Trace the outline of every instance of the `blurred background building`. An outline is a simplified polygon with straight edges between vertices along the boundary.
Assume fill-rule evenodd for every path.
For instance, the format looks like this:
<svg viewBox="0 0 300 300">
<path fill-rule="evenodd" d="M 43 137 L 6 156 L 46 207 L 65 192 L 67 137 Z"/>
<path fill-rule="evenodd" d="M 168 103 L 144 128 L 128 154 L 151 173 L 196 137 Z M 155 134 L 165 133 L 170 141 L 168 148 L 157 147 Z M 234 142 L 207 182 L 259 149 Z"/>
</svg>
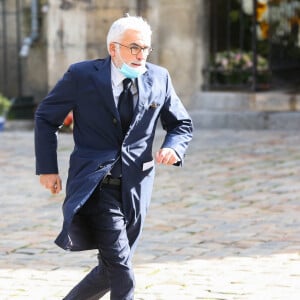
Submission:
<svg viewBox="0 0 300 300">
<path fill-rule="evenodd" d="M 186 106 L 191 110 L 210 109 L 214 106 L 226 110 L 229 104 L 239 102 L 238 106 L 246 109 L 288 111 L 300 111 L 300 0 L 114 0 L 0 0 L 0 93 L 13 100 L 15 108 L 10 114 L 12 118 L 32 118 L 34 108 L 54 85 L 71 63 L 87 59 L 93 59 L 107 56 L 106 41 L 106 34 L 112 22 L 126 13 L 143 16 L 151 25 L 153 29 L 152 45 L 154 50 L 149 58 L 151 62 L 162 65 L 170 71 L 176 89 Z M 243 105 L 236 99 L 242 99 Z"/>
</svg>

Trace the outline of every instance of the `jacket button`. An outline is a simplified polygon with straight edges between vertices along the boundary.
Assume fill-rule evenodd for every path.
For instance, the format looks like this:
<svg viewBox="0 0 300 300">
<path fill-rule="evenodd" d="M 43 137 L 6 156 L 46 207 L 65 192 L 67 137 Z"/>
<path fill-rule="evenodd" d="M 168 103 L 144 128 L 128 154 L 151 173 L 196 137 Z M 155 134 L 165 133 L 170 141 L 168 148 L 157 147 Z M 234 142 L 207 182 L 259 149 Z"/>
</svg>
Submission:
<svg viewBox="0 0 300 300">
<path fill-rule="evenodd" d="M 116 118 L 112 118 L 114 119 L 112 120 L 114 125 L 116 125 L 118 122 Z"/>
</svg>

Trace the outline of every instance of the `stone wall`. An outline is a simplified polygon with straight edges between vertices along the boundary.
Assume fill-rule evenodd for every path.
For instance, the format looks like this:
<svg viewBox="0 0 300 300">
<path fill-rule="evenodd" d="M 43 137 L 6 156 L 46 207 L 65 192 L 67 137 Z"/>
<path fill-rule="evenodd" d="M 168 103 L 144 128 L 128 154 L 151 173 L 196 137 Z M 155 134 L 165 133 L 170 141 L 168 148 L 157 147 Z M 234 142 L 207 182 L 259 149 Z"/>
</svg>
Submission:
<svg viewBox="0 0 300 300">
<path fill-rule="evenodd" d="M 192 106 L 192 95 L 200 91 L 203 80 L 202 69 L 206 61 L 208 40 L 207 29 L 208 1 L 202 0 L 73 0 L 39 0 L 38 15 L 38 37 L 31 46 L 28 54 L 23 57 L 18 56 L 25 37 L 29 37 L 31 33 L 31 0 L 14 1 L 6 0 L 0 3 L 0 10 L 5 6 L 7 11 L 6 16 L 8 33 L 7 42 L 9 46 L 5 56 L 1 46 L 4 39 L 2 22 L 0 22 L 0 67 L 0 91 L 9 97 L 24 96 L 33 96 L 35 102 L 39 102 L 49 91 L 72 63 L 83 60 L 107 56 L 106 36 L 112 22 L 126 13 L 143 16 L 150 24 L 153 30 L 152 46 L 154 50 L 149 57 L 149 61 L 166 67 L 170 73 L 177 92 L 187 106 Z M 20 38 L 19 43 L 17 38 L 18 27 Z M 19 28 L 17 24 L 17 16 L 19 16 Z M 16 3 L 22 4 L 17 8 Z M 5 57 L 6 64 L 2 62 Z"/>
<path fill-rule="evenodd" d="M 45 95 L 48 88 L 47 79 L 47 63 L 45 21 L 43 14 L 39 9 L 38 18 L 38 28 L 39 34 L 37 39 L 30 49 L 27 56 L 21 58 L 20 53 L 25 39 L 31 35 L 31 0 L 16 1 L 4 0 L 0 2 L 0 12 L 1 16 L 0 21 L 0 92 L 10 98 L 14 98 L 24 96 L 33 96 L 36 101 Z"/>
<path fill-rule="evenodd" d="M 56 82 L 66 70 L 69 64 L 82 60 L 107 56 L 106 41 L 106 35 L 111 24 L 114 20 L 122 16 L 127 12 L 132 15 L 141 15 L 151 24 L 153 31 L 153 38 L 152 45 L 155 50 L 149 58 L 151 62 L 162 65 L 169 70 L 178 94 L 187 105 L 191 106 L 191 95 L 200 90 L 203 79 L 201 70 L 207 56 L 206 45 L 206 19 L 205 14 L 207 10 L 205 0 L 114 0 L 107 1 L 103 0 L 72 0 L 66 1 L 49 0 L 49 9 L 47 15 L 47 33 L 48 47 L 47 51 L 48 63 L 48 89 L 52 88 Z"/>
<path fill-rule="evenodd" d="M 207 39 L 206 35 L 207 29 L 205 13 L 207 16 L 207 1 L 195 0 L 182 1 L 180 0 L 163 0 L 155 2 L 159 5 L 154 5 L 150 8 L 148 13 L 150 22 L 155 24 L 156 31 L 153 33 L 157 35 L 154 46 L 157 52 L 157 56 L 155 62 L 166 67 L 170 72 L 178 95 L 182 98 L 186 105 L 191 106 L 191 95 L 200 90 L 203 80 L 202 69 L 207 57 Z"/>
</svg>

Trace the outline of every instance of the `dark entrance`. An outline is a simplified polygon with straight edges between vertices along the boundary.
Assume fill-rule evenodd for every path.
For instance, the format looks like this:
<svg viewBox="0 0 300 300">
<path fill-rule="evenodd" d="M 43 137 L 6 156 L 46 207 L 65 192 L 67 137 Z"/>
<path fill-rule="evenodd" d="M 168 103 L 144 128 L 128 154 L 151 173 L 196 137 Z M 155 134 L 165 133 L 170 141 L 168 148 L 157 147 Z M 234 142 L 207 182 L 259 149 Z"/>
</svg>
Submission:
<svg viewBox="0 0 300 300">
<path fill-rule="evenodd" d="M 210 49 L 211 59 L 208 68 L 204 70 L 208 83 L 205 88 L 211 90 L 222 90 L 226 89 L 237 90 L 266 90 L 275 89 L 294 90 L 299 89 L 300 77 L 300 0 L 210 0 Z"/>
<path fill-rule="evenodd" d="M 0 26 L 0 93 L 6 97 L 11 99 L 12 103 L 12 106 L 7 117 L 14 119 L 32 119 L 34 114 L 35 105 L 33 96 L 28 95 L 24 96 L 23 91 L 23 76 L 21 51 L 24 47 L 22 43 L 24 32 L 29 30 L 24 25 L 25 18 L 32 18 L 29 10 L 23 6 L 23 1 L 19 0 L 0 0 L 0 13 L 1 17 Z"/>
<path fill-rule="evenodd" d="M 0 7 L 1 20 L 0 25 L 0 92 L 7 97 L 18 97 L 22 95 L 22 67 L 21 60 L 19 53 L 21 46 L 21 5 L 20 0 L 12 1 L 0 0 Z"/>
</svg>

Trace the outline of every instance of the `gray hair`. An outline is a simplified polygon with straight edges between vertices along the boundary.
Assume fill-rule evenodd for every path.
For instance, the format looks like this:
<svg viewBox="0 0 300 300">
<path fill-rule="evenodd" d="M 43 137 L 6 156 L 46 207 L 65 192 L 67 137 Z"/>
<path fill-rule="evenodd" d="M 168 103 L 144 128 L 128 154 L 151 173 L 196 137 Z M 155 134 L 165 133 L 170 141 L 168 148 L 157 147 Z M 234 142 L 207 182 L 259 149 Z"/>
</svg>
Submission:
<svg viewBox="0 0 300 300">
<path fill-rule="evenodd" d="M 132 16 L 128 16 L 116 20 L 111 26 L 107 35 L 107 47 L 109 52 L 109 47 L 110 43 L 120 41 L 123 35 L 126 30 L 134 30 L 139 31 L 145 34 L 150 39 L 151 39 L 152 31 L 150 25 L 141 17 Z"/>
</svg>

